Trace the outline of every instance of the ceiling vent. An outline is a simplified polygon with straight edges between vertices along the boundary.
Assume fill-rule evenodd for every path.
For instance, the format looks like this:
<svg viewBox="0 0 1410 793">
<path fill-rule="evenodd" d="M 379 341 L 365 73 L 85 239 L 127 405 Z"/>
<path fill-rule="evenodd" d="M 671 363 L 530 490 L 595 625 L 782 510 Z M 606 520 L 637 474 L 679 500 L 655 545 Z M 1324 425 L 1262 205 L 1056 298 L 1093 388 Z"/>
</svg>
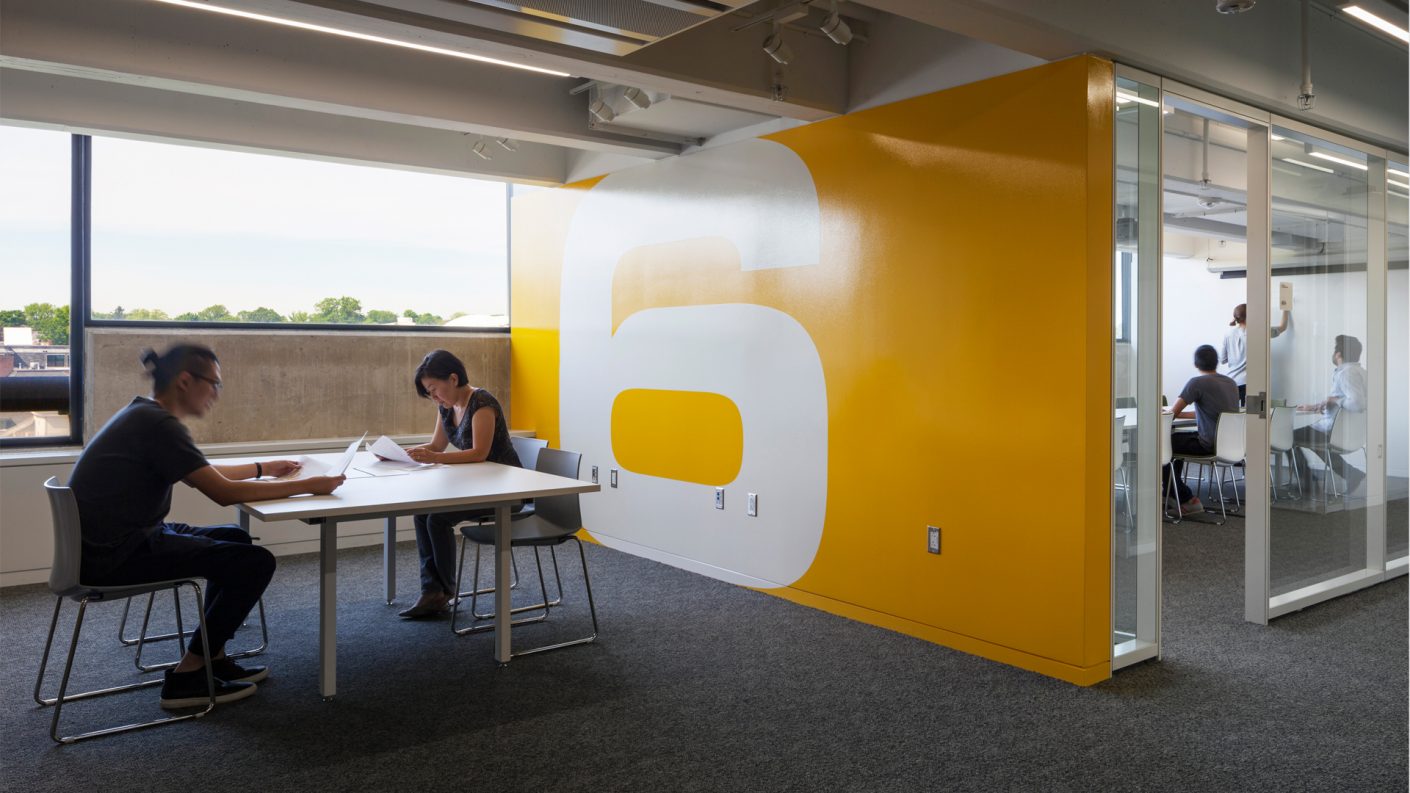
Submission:
<svg viewBox="0 0 1410 793">
<path fill-rule="evenodd" d="M 1215 7 L 1218 13 L 1227 15 L 1242 13 L 1251 9 L 1256 4 L 1256 0 L 1216 0 Z"/>
</svg>

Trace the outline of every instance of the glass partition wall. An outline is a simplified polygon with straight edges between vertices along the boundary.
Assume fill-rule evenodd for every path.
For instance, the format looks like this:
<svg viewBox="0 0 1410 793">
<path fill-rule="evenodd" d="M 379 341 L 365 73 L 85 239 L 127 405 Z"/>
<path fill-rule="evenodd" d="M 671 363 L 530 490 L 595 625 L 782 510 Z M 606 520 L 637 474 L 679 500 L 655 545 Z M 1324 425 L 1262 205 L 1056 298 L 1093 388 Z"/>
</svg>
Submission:
<svg viewBox="0 0 1410 793">
<path fill-rule="evenodd" d="M 1159 87 L 1127 79 L 1117 79 L 1115 101 L 1115 253 L 1113 263 L 1113 579 L 1112 583 L 1113 669 L 1159 655 L 1160 598 L 1160 471 L 1158 362 L 1159 358 L 1159 235 L 1161 212 L 1161 112 Z"/>
<path fill-rule="evenodd" d="M 1385 187 L 1386 221 L 1386 386 L 1386 562 L 1388 568 L 1405 570 L 1410 543 L 1406 533 L 1410 526 L 1410 453 L 1410 390 L 1410 303 L 1407 262 L 1410 251 L 1410 169 L 1405 161 L 1390 160 L 1386 165 Z"/>
<path fill-rule="evenodd" d="M 1236 305 L 1245 303 L 1247 356 L 1244 457 L 1227 488 L 1230 529 L 1243 535 L 1245 618 L 1259 623 L 1407 572 L 1407 506 L 1410 502 L 1410 341 L 1407 257 L 1410 241 L 1410 175 L 1403 156 L 1136 70 L 1118 66 L 1115 130 L 1116 184 L 1113 319 L 1113 669 L 1159 654 L 1162 503 L 1159 490 L 1163 451 L 1159 426 L 1162 395 L 1172 401 L 1193 371 L 1189 361 L 1198 344 L 1220 345 Z M 1237 608 L 1237 586 L 1230 586 L 1230 608 Z"/>
<path fill-rule="evenodd" d="M 1272 419 L 1269 454 L 1283 463 L 1274 480 L 1269 513 L 1269 588 L 1274 598 L 1361 571 L 1367 567 L 1369 462 L 1366 452 L 1370 401 L 1369 363 L 1378 357 L 1380 341 L 1369 337 L 1368 244 L 1368 155 L 1309 134 L 1275 126 L 1271 146 L 1272 237 L 1269 279 L 1274 292 L 1290 311 L 1288 330 L 1270 343 L 1268 394 Z"/>
</svg>

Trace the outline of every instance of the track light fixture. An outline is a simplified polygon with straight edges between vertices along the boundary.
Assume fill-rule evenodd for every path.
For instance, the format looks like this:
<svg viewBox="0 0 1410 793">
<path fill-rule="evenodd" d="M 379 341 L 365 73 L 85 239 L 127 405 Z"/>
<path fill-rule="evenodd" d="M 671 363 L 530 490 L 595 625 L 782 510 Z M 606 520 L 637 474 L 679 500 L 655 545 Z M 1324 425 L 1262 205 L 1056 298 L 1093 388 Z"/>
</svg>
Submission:
<svg viewBox="0 0 1410 793">
<path fill-rule="evenodd" d="M 786 65 L 793 59 L 794 54 L 790 47 L 783 40 L 781 34 L 781 26 L 775 20 L 770 36 L 763 42 L 763 50 L 770 58 L 782 65 Z"/>
<path fill-rule="evenodd" d="M 634 87 L 629 87 L 624 92 L 623 96 L 631 105 L 638 109 L 645 110 L 651 106 L 652 101 L 645 91 Z"/>
<path fill-rule="evenodd" d="M 852 40 L 853 36 L 851 29 L 841 17 L 837 9 L 836 0 L 832 0 L 830 4 L 830 12 L 819 29 L 825 35 L 834 42 L 841 45 L 846 45 Z"/>
<path fill-rule="evenodd" d="M 471 148 L 472 153 L 484 160 L 488 160 L 492 159 L 490 154 L 485 151 L 486 147 L 484 141 L 477 141 Z"/>
<path fill-rule="evenodd" d="M 503 149 L 510 152 L 514 152 L 517 151 L 517 146 L 508 139 L 504 137 L 500 137 L 494 141 Z"/>
<path fill-rule="evenodd" d="M 604 100 L 597 100 L 591 104 L 589 111 L 592 116 L 602 123 L 610 123 L 616 118 L 617 114 Z"/>
</svg>

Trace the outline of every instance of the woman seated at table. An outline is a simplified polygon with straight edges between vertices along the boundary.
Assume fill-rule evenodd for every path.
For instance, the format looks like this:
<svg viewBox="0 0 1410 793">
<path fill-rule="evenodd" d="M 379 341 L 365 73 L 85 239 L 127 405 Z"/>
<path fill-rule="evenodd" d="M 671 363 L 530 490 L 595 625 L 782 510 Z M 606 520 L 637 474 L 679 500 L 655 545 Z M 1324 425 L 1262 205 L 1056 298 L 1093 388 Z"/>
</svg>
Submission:
<svg viewBox="0 0 1410 793">
<path fill-rule="evenodd" d="M 464 364 L 447 350 L 434 350 L 425 357 L 414 374 L 414 384 L 419 396 L 437 403 L 438 415 L 432 441 L 407 450 L 412 459 L 424 463 L 462 464 L 488 461 L 522 467 L 511 441 L 503 411 L 497 399 L 487 391 L 469 384 Z M 453 529 L 459 523 L 493 514 L 493 510 L 483 508 L 468 511 L 414 516 L 414 522 L 421 567 L 421 594 L 415 605 L 399 613 L 402 618 L 417 619 L 443 614 L 455 595 L 456 549 Z M 453 445 L 456 451 L 446 451 L 448 445 Z"/>
</svg>

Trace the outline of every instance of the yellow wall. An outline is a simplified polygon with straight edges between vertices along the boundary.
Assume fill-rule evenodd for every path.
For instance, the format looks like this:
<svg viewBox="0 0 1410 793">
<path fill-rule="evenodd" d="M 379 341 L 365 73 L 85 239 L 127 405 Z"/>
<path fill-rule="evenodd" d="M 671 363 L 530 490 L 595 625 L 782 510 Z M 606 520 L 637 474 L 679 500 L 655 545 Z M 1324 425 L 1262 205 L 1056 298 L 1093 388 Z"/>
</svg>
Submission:
<svg viewBox="0 0 1410 793">
<path fill-rule="evenodd" d="M 736 246 L 714 234 L 637 248 L 621 257 L 611 282 L 611 327 L 653 307 L 756 304 L 787 313 L 810 335 L 825 375 L 827 419 L 826 518 L 815 554 L 803 575 L 766 592 L 1084 685 L 1109 677 L 1111 647 L 1109 493 L 1111 222 L 1111 66 L 1084 56 L 772 135 L 802 160 L 815 186 L 821 240 L 815 266 L 743 270 Z M 572 219 L 584 197 L 611 184 L 609 179 L 515 198 L 511 377 L 515 423 L 559 443 L 559 400 L 570 398 L 572 385 L 559 383 L 559 283 Z M 726 457 L 740 453 L 729 441 L 693 445 L 660 428 L 662 409 L 643 409 L 659 439 L 651 473 L 729 470 Z M 633 456 L 642 457 L 643 436 L 614 413 L 612 438 L 632 437 Z M 943 526 L 943 554 L 925 553 L 925 525 Z M 614 527 L 588 524 L 595 534 L 613 534 Z"/>
</svg>

